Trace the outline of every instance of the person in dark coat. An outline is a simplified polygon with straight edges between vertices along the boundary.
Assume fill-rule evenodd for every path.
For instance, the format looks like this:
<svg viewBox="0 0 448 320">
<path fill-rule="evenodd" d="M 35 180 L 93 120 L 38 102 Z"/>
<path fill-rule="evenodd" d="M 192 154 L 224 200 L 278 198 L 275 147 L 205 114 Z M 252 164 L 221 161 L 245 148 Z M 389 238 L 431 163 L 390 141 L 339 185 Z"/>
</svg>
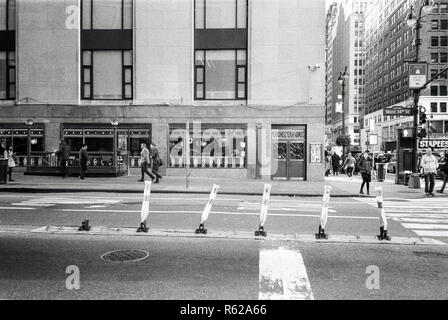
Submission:
<svg viewBox="0 0 448 320">
<path fill-rule="evenodd" d="M 370 195 L 370 190 L 371 174 L 373 163 L 373 161 L 369 154 L 369 151 L 365 151 L 358 161 L 358 167 L 360 171 L 362 178 L 363 181 L 361 185 L 360 194 L 362 195 L 364 194 L 363 190 L 365 185 L 367 189 L 367 195 Z"/>
<path fill-rule="evenodd" d="M 338 175 L 339 171 L 340 162 L 341 158 L 339 156 L 335 151 L 331 157 L 331 159 L 333 170 L 333 175 Z"/>
<path fill-rule="evenodd" d="M 89 159 L 87 151 L 87 146 L 88 145 L 84 144 L 83 145 L 79 152 L 80 171 L 80 179 L 83 180 L 85 179 L 85 175 L 87 171 L 88 167 L 88 163 Z"/>
<path fill-rule="evenodd" d="M 67 177 L 69 175 L 69 171 L 67 167 L 67 160 L 68 162 L 70 156 L 71 150 L 70 146 L 63 140 L 62 140 L 59 146 L 58 154 L 60 163 L 60 168 L 63 174 L 63 178 Z"/>
<path fill-rule="evenodd" d="M 444 193 L 444 190 L 446 186 L 446 184 L 448 180 L 448 152 L 445 152 L 444 157 L 444 159 L 445 163 L 441 166 L 439 168 L 443 176 L 443 184 L 440 190 L 436 191 L 439 193 Z"/>
<path fill-rule="evenodd" d="M 162 164 L 162 163 L 159 152 L 157 148 L 152 142 L 150 147 L 151 149 L 151 164 L 152 172 L 156 177 L 154 183 L 159 183 L 162 178 L 162 177 L 158 172 L 159 168 Z"/>
</svg>

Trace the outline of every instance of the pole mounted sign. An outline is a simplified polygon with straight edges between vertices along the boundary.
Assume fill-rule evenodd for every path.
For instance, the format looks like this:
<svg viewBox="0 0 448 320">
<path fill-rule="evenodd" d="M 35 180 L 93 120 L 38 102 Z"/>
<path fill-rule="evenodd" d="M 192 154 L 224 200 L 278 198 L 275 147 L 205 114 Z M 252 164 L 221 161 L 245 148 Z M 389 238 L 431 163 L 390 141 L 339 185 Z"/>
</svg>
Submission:
<svg viewBox="0 0 448 320">
<path fill-rule="evenodd" d="M 428 67 L 427 63 L 409 63 L 409 89 L 420 89 L 427 83 L 428 79 Z"/>
<path fill-rule="evenodd" d="M 383 115 L 386 116 L 411 116 L 413 115 L 413 111 L 412 108 L 407 108 L 403 106 L 394 106 L 392 107 L 383 109 Z"/>
</svg>

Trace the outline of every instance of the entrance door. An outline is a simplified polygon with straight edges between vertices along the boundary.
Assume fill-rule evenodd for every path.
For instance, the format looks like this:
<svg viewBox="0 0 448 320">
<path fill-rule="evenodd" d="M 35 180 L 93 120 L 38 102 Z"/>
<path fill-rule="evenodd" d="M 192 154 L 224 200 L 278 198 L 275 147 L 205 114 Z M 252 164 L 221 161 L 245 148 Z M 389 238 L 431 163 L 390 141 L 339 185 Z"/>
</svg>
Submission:
<svg viewBox="0 0 448 320">
<path fill-rule="evenodd" d="M 286 180 L 305 180 L 305 143 L 291 140 L 292 141 L 280 141 L 273 146 L 277 149 L 277 163 L 278 167 L 276 172 L 273 175 L 273 179 Z"/>
</svg>

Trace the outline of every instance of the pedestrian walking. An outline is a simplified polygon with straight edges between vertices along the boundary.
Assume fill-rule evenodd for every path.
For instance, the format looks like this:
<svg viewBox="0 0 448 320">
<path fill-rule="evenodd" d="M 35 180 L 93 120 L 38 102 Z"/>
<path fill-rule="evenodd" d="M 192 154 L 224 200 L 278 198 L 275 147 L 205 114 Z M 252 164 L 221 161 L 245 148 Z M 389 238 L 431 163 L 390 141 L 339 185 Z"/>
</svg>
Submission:
<svg viewBox="0 0 448 320">
<path fill-rule="evenodd" d="M 341 160 L 339 156 L 336 152 L 333 152 L 333 155 L 331 157 L 333 172 L 333 176 L 338 175 L 339 171 L 340 161 Z"/>
<path fill-rule="evenodd" d="M 162 176 L 158 173 L 159 167 L 163 165 L 162 161 L 160 157 L 159 152 L 155 144 L 151 143 L 150 147 L 151 149 L 151 165 L 153 176 L 154 174 L 156 178 L 154 182 L 155 183 L 159 183 L 162 178 Z"/>
<path fill-rule="evenodd" d="M 8 169 L 9 181 L 13 182 L 16 181 L 12 179 L 13 168 L 16 168 L 15 157 L 12 146 L 10 146 L 6 152 L 6 157 L 4 157 L 8 159 Z"/>
<path fill-rule="evenodd" d="M 332 166 L 332 162 L 331 158 L 332 160 L 331 154 L 327 154 L 326 156 L 325 163 L 325 177 L 328 177 L 331 171 Z"/>
<path fill-rule="evenodd" d="M 151 161 L 150 158 L 150 152 L 147 147 L 146 143 L 142 143 L 141 146 L 141 150 L 142 150 L 140 154 L 141 160 L 141 177 L 140 182 L 144 182 L 145 180 L 145 172 L 154 182 L 155 177 L 151 172 L 147 171 Z"/>
<path fill-rule="evenodd" d="M 444 163 L 441 167 L 440 165 L 439 168 L 443 177 L 443 184 L 440 190 L 436 191 L 439 193 L 444 193 L 444 190 L 446 186 L 446 184 L 448 180 L 448 152 L 445 152 L 444 157 Z"/>
<path fill-rule="evenodd" d="M 60 168 L 62 172 L 63 178 L 69 176 L 69 171 L 67 166 L 67 162 L 68 162 L 70 156 L 71 150 L 70 146 L 63 140 L 61 140 L 61 142 L 59 146 L 58 154 L 60 163 L 59 164 Z"/>
<path fill-rule="evenodd" d="M 367 195 L 370 195 L 370 187 L 371 177 L 372 165 L 373 161 L 369 154 L 369 150 L 366 150 L 360 158 L 357 164 L 363 180 L 361 185 L 360 194 L 363 195 L 364 186 L 366 186 L 367 191 Z"/>
<path fill-rule="evenodd" d="M 352 178 L 354 169 L 355 169 L 356 160 L 355 159 L 352 155 L 353 154 L 349 152 L 347 157 L 344 162 L 343 167 L 346 173 L 350 179 Z"/>
<path fill-rule="evenodd" d="M 421 160 L 421 167 L 422 167 L 425 178 L 425 193 L 427 197 L 433 197 L 436 195 L 432 192 L 434 191 L 435 183 L 435 176 L 437 172 L 437 170 L 439 166 L 437 159 L 432 153 L 432 152 L 431 148 L 428 148 L 425 155 L 424 154 Z"/>
<path fill-rule="evenodd" d="M 85 180 L 85 174 L 87 173 L 88 167 L 88 163 L 89 159 L 87 151 L 87 145 L 85 144 L 83 144 L 79 152 L 80 173 L 80 178 L 81 180 Z"/>
</svg>

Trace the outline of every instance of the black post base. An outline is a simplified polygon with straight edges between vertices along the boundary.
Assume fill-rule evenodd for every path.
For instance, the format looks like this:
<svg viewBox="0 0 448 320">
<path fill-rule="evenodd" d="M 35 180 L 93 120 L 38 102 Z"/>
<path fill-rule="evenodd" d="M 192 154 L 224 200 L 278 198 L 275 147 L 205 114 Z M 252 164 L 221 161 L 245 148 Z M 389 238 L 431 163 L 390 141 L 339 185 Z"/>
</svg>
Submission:
<svg viewBox="0 0 448 320">
<path fill-rule="evenodd" d="M 89 225 L 89 220 L 84 220 L 83 222 L 82 220 L 82 224 L 78 229 L 78 231 L 90 231 L 91 227 Z"/>
<path fill-rule="evenodd" d="M 149 229 L 146 225 L 146 222 L 142 223 L 141 223 L 139 228 L 137 230 L 138 233 L 142 232 L 147 233 Z"/>
<path fill-rule="evenodd" d="M 204 224 L 201 223 L 199 226 L 199 228 L 195 230 L 195 234 L 207 234 L 207 229 L 205 229 Z"/>
<path fill-rule="evenodd" d="M 324 230 L 320 224 L 319 226 L 319 230 L 317 234 L 315 234 L 316 239 L 318 240 L 323 239 L 327 240 L 329 235 L 325 234 L 325 228 Z"/>
<path fill-rule="evenodd" d="M 260 236 L 265 237 L 267 236 L 267 232 L 265 230 L 264 232 L 264 227 L 260 226 L 258 231 L 255 231 L 255 236 Z"/>
</svg>

